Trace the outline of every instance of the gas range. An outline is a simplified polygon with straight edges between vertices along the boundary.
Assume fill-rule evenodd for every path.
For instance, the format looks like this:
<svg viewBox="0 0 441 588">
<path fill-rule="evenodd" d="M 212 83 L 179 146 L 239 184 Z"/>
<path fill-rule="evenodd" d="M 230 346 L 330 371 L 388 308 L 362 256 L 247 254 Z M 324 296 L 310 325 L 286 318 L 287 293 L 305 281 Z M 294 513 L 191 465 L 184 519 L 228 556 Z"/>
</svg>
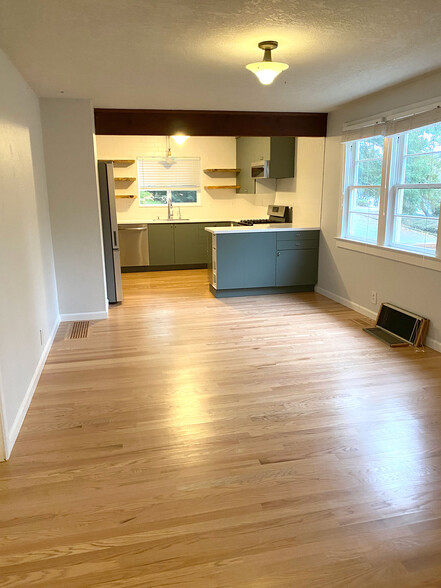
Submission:
<svg viewBox="0 0 441 588">
<path fill-rule="evenodd" d="M 268 218 L 264 219 L 244 219 L 239 221 L 238 224 L 240 225 L 251 226 L 257 224 L 267 224 L 270 222 Z"/>
<path fill-rule="evenodd" d="M 269 205 L 267 210 L 268 214 L 268 218 L 262 219 L 244 219 L 238 222 L 239 225 L 250 226 L 259 224 L 278 223 L 287 223 L 292 222 L 292 207 L 283 206 Z"/>
</svg>

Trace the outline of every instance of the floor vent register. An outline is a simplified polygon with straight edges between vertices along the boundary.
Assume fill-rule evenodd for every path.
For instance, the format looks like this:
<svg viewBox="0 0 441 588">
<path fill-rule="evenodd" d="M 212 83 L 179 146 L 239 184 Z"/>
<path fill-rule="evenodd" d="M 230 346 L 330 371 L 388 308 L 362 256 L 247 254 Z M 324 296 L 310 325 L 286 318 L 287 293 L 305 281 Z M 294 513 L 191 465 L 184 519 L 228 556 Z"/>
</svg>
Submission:
<svg viewBox="0 0 441 588">
<path fill-rule="evenodd" d="M 88 337 L 89 327 L 90 321 L 77 321 L 73 322 L 70 330 L 69 339 L 83 339 Z"/>
</svg>

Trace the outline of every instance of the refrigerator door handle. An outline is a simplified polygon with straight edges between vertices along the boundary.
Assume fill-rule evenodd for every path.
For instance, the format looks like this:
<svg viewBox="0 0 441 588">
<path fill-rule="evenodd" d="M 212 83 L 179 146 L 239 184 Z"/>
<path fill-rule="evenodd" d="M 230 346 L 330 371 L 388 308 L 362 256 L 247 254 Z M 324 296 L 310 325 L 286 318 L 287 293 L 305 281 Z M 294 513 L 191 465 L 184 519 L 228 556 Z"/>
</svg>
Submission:
<svg viewBox="0 0 441 588">
<path fill-rule="evenodd" d="M 118 242 L 117 231 L 113 230 L 113 248 L 116 249 L 118 248 Z"/>
</svg>

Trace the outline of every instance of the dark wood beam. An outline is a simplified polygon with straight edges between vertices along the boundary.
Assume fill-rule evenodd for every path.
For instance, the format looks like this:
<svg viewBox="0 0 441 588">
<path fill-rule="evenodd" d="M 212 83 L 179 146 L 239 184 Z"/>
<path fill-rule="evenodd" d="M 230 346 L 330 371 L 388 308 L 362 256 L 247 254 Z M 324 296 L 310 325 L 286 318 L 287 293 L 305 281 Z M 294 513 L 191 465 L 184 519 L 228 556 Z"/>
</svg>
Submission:
<svg viewBox="0 0 441 588">
<path fill-rule="evenodd" d="M 116 109 L 95 109 L 95 121 L 96 135 L 172 135 L 180 132 L 192 136 L 308 136 L 312 137 L 326 136 L 327 118 L 327 113 L 266 112 L 232 111 L 170 110 Z"/>
</svg>

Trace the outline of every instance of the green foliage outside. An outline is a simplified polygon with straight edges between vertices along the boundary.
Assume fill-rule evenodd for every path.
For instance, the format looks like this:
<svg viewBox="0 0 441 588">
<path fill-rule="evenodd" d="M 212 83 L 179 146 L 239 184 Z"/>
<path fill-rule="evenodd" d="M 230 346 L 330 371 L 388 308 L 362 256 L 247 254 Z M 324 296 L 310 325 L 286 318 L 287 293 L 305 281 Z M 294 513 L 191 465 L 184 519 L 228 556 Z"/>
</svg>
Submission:
<svg viewBox="0 0 441 588">
<path fill-rule="evenodd" d="M 407 134 L 405 149 L 405 161 L 401 183 L 414 184 L 432 184 L 441 183 L 441 123 L 414 130 Z M 399 202 L 398 214 L 417 216 L 421 218 L 402 218 L 402 226 L 412 230 L 436 235 L 439 223 L 433 217 L 439 218 L 441 197 L 441 189 L 422 188 L 415 189 L 407 189 L 398 194 Z M 383 146 L 384 140 L 382 136 L 367 139 L 359 142 L 357 157 L 358 162 L 357 167 L 358 176 L 353 183 L 360 185 L 380 185 L 381 181 Z M 380 192 L 379 188 L 360 188 L 355 195 L 355 208 L 359 210 L 378 214 Z"/>
<path fill-rule="evenodd" d="M 140 205 L 145 206 L 167 206 L 167 190 L 156 190 L 140 189 Z M 171 199 L 173 204 L 190 203 L 197 203 L 197 191 L 193 190 L 171 190 Z"/>
</svg>

